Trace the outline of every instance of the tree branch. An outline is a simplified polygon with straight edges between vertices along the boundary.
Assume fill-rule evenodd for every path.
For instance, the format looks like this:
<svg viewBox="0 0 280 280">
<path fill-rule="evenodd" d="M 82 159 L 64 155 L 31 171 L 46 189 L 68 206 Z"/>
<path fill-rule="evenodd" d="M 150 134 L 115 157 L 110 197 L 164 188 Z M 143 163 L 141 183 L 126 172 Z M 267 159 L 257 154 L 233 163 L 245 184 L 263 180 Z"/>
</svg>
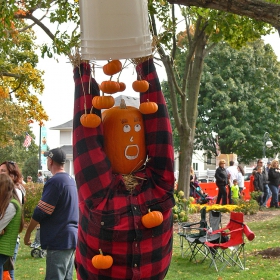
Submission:
<svg viewBox="0 0 280 280">
<path fill-rule="evenodd" d="M 193 6 L 212 9 L 228 12 L 242 16 L 246 16 L 256 20 L 265 22 L 271 25 L 277 29 L 280 27 L 280 5 L 278 4 L 270 3 L 258 0 L 222 0 L 224 1 L 216 0 L 166 0 L 171 4 L 179 4 L 187 6 Z"/>
<path fill-rule="evenodd" d="M 4 76 L 9 77 L 17 78 L 17 79 L 21 77 L 21 75 L 17 74 L 10 73 L 8 72 L 0 72 L 0 77 Z"/>
</svg>

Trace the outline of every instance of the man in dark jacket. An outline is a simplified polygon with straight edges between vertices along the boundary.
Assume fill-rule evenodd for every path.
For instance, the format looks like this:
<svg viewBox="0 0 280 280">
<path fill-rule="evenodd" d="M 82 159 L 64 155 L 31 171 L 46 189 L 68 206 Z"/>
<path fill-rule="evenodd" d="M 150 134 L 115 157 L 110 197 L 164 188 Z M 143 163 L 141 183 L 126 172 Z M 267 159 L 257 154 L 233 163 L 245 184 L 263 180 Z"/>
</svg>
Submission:
<svg viewBox="0 0 280 280">
<path fill-rule="evenodd" d="M 263 194 L 261 200 L 261 206 L 266 208 L 267 207 L 266 205 L 268 200 L 271 196 L 272 194 L 268 185 L 269 183 L 268 176 L 268 172 L 266 168 L 265 168 L 263 164 L 263 160 L 262 159 L 258 159 L 257 164 L 257 166 L 253 169 L 257 171 L 257 168 L 260 167 L 262 168 L 263 180 Z"/>
<path fill-rule="evenodd" d="M 218 193 L 218 195 L 216 203 L 219 204 L 220 204 L 220 200 L 222 199 L 222 205 L 226 205 L 227 203 L 227 194 L 226 187 L 228 183 L 228 175 L 225 168 L 225 160 L 220 160 L 219 165 L 220 166 L 216 169 L 215 176 L 216 180 L 216 184 L 219 190 Z"/>
<path fill-rule="evenodd" d="M 255 191 L 259 191 L 263 193 L 264 189 L 264 185 L 263 183 L 265 180 L 264 176 L 262 172 L 263 170 L 262 166 L 258 166 L 255 174 L 254 181 L 254 189 Z M 262 193 L 258 198 L 257 200 L 260 206 L 261 206 L 262 202 Z"/>
</svg>

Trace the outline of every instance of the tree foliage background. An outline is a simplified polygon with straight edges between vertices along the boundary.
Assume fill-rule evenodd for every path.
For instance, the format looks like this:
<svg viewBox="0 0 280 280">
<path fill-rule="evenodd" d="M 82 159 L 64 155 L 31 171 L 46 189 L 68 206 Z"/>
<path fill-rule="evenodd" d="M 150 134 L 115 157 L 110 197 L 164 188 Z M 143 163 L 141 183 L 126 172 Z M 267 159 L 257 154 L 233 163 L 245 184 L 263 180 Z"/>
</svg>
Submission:
<svg viewBox="0 0 280 280">
<path fill-rule="evenodd" d="M 209 54 L 205 59 L 202 75 L 198 101 L 198 116 L 195 131 L 195 149 L 200 150 L 204 150 L 209 157 L 214 157 L 218 156 L 218 151 L 224 154 L 237 153 L 239 162 L 247 163 L 263 156 L 264 133 L 268 131 L 273 143 L 273 147 L 266 150 L 266 156 L 271 157 L 276 154 L 279 149 L 279 145 L 280 113 L 279 107 L 280 101 L 280 63 L 270 45 L 265 45 L 263 40 L 258 40 L 245 46 L 239 50 L 234 49 L 224 42 L 220 42 Z M 180 150 L 178 136 L 172 119 L 174 142 L 176 150 Z M 167 83 L 163 81 L 162 86 L 167 101 L 170 105 L 170 95 L 168 91 Z M 178 71 L 180 76 L 185 68 L 178 63 Z M 184 61 L 185 54 L 181 53 L 177 59 Z M 172 116 L 171 107 L 168 105 L 170 116 Z M 219 147 L 217 151 L 217 143 Z"/>
<path fill-rule="evenodd" d="M 222 154 L 237 153 L 239 162 L 248 163 L 252 160 L 263 157 L 264 138 L 264 133 L 268 132 L 273 143 L 273 147 L 266 150 L 266 156 L 271 157 L 275 156 L 279 150 L 280 137 L 278 132 L 280 128 L 280 63 L 270 45 L 265 45 L 261 39 L 245 46 L 239 50 L 232 49 L 226 43 L 219 43 L 215 49 L 206 58 L 202 77 L 198 103 L 198 116 L 196 130 L 196 147 L 211 151 L 212 155 L 217 156 L 216 145 L 217 141 Z"/>
</svg>

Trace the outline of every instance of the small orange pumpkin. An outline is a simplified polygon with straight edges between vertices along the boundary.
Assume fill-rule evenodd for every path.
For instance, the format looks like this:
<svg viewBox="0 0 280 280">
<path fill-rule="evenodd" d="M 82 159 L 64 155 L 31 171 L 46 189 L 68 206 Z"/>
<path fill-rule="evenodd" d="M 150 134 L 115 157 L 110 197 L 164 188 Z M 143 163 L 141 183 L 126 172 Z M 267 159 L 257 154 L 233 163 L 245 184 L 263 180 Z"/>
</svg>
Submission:
<svg viewBox="0 0 280 280">
<path fill-rule="evenodd" d="M 119 92 L 120 91 L 121 92 L 125 90 L 126 88 L 126 84 L 122 82 L 119 82 L 120 88 Z"/>
<path fill-rule="evenodd" d="M 144 215 L 141 220 L 144 227 L 148 228 L 152 228 L 160 225 L 163 221 L 163 216 L 161 212 L 159 211 L 150 211 L 150 208 L 148 211 L 148 214 Z"/>
<path fill-rule="evenodd" d="M 95 128 L 99 126 L 101 122 L 101 118 L 97 115 L 96 114 L 92 114 L 92 107 L 90 113 L 91 114 L 84 114 L 80 117 L 80 121 L 83 126 L 89 128 Z"/>
<path fill-rule="evenodd" d="M 100 88 L 103 93 L 107 93 L 112 94 L 118 92 L 119 92 L 120 88 L 120 87 L 119 83 L 115 81 L 110 81 L 111 80 L 107 81 L 103 81 L 100 86 Z"/>
<path fill-rule="evenodd" d="M 137 80 L 133 82 L 132 87 L 134 91 L 139 92 L 146 92 L 149 88 L 149 83 L 145 80 Z"/>
<path fill-rule="evenodd" d="M 98 269 L 107 269 L 111 267 L 113 263 L 113 258 L 109 255 L 103 255 L 103 253 L 101 249 L 99 249 L 100 254 L 99 255 L 95 255 L 92 259 L 92 263 L 95 268 Z"/>
<path fill-rule="evenodd" d="M 144 102 L 140 104 L 139 109 L 142 114 L 150 114 L 155 113 L 158 109 L 158 105 L 154 102 L 150 102 L 148 98 L 147 101 L 148 102 Z"/>
<path fill-rule="evenodd" d="M 113 60 L 103 66 L 103 72 L 107 75 L 111 76 L 121 71 L 122 69 L 122 63 L 118 60 Z"/>
<path fill-rule="evenodd" d="M 108 109 L 114 106 L 115 102 L 114 98 L 111 96 L 95 96 L 92 100 L 92 105 L 97 109 Z"/>
</svg>

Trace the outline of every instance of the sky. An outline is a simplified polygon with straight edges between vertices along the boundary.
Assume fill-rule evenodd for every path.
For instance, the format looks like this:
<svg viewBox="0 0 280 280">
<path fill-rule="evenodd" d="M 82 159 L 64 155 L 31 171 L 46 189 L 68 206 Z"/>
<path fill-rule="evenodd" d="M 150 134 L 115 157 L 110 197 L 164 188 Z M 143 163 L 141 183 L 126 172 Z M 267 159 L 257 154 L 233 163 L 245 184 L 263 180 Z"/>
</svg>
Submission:
<svg viewBox="0 0 280 280">
<path fill-rule="evenodd" d="M 44 124 L 47 129 L 47 142 L 50 148 L 55 148 L 59 146 L 59 131 L 50 130 L 50 128 L 60 125 L 72 119 L 73 115 L 74 88 L 73 73 L 73 69 L 72 65 L 67 58 L 60 57 L 58 62 L 53 59 L 45 58 L 39 60 L 38 69 L 45 71 L 44 78 L 43 76 L 45 87 L 44 92 L 40 99 L 45 110 L 49 117 L 49 121 Z M 122 94 L 135 97 L 138 97 L 138 93 L 134 92 L 131 86 L 132 82 L 138 78 L 132 64 L 123 70 L 120 77 L 120 81 L 126 83 L 126 90 Z M 280 38 L 278 33 L 264 37 L 265 43 L 270 43 L 274 50 L 280 61 Z M 95 74 L 95 78 L 98 83 L 108 79 L 108 76 L 104 75 L 101 67 L 100 67 L 96 67 Z M 32 127 L 33 132 L 35 136 L 35 141 L 38 146 L 39 143 L 39 135 L 40 127 L 36 122 Z M 166 75 L 163 67 L 156 65 L 157 70 L 160 81 L 166 80 Z M 100 66 L 104 65 L 107 61 L 96 61 Z M 123 64 L 126 61 L 122 60 Z"/>
</svg>

